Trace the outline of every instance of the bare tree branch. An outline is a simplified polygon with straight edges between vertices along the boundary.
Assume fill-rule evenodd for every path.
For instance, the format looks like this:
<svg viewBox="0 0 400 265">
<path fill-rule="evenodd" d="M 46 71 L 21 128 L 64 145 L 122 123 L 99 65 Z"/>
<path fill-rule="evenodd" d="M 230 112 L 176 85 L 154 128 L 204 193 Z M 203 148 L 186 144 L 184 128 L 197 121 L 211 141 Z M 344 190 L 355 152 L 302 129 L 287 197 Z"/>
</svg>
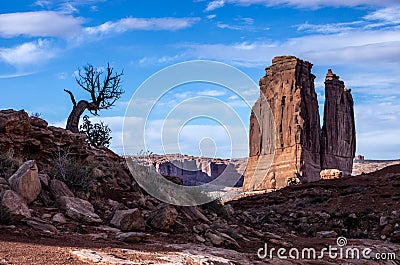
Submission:
<svg viewBox="0 0 400 265">
<path fill-rule="evenodd" d="M 76 102 L 75 98 L 72 92 L 66 89 L 63 90 L 69 94 L 74 107 L 76 107 L 77 103 L 76 105 Z"/>
<path fill-rule="evenodd" d="M 90 94 L 91 102 L 86 102 L 85 109 L 89 110 L 94 115 L 98 115 L 99 110 L 111 108 L 124 92 L 121 87 L 121 78 L 124 73 L 116 73 L 108 62 L 107 67 L 104 71 L 102 69 L 93 67 L 90 63 L 83 67 L 83 69 L 78 69 L 78 74 L 74 77 L 79 86 Z M 68 119 L 67 128 L 73 127 L 73 131 L 77 131 L 77 125 L 79 122 L 80 116 L 83 112 L 76 110 L 77 106 L 76 102 L 71 92 L 68 92 L 70 95 L 74 105 L 74 108 L 70 115 L 70 118 Z M 104 78 L 102 80 L 103 74 Z"/>
</svg>

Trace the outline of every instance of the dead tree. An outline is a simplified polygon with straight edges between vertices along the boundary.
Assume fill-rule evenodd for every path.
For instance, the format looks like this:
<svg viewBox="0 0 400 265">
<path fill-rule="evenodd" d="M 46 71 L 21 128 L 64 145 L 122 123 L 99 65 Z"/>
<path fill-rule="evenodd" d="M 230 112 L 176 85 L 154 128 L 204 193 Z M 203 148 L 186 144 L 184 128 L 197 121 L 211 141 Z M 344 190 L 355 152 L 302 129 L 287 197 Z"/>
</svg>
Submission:
<svg viewBox="0 0 400 265">
<path fill-rule="evenodd" d="M 79 74 L 75 78 L 78 85 L 90 94 L 90 101 L 85 100 L 81 100 L 77 103 L 73 94 L 71 91 L 64 89 L 70 96 L 73 106 L 73 108 L 68 118 L 67 122 L 66 129 L 72 131 L 70 132 L 78 133 L 79 131 L 78 127 L 80 118 L 85 110 L 89 110 L 93 115 L 97 116 L 99 110 L 111 108 L 124 92 L 121 88 L 121 76 L 123 75 L 123 71 L 120 73 L 114 73 L 114 69 L 108 64 L 106 69 L 103 71 L 102 69 L 96 68 L 89 64 L 83 67 L 83 70 L 79 69 Z M 103 74 L 105 74 L 103 80 L 102 78 Z"/>
</svg>

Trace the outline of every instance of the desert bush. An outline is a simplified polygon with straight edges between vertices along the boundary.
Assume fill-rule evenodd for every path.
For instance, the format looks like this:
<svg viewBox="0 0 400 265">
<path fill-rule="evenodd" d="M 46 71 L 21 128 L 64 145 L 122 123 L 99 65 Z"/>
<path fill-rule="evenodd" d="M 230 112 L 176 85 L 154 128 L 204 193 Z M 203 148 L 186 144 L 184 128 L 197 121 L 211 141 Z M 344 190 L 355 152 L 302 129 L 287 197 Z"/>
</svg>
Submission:
<svg viewBox="0 0 400 265">
<path fill-rule="evenodd" d="M 80 132 L 85 134 L 87 137 L 87 144 L 97 147 L 103 146 L 108 148 L 110 144 L 110 140 L 113 138 L 109 135 L 111 134 L 111 129 L 106 125 L 102 122 L 93 124 L 87 115 L 86 114 L 83 118 L 83 123 L 80 127 Z"/>
<path fill-rule="evenodd" d="M 87 191 L 90 186 L 93 182 L 92 173 L 94 168 L 97 166 L 93 164 L 84 163 L 71 156 L 68 150 L 63 152 L 59 150 L 54 156 L 53 162 L 53 166 L 49 173 L 51 175 L 55 178 L 60 180 L 66 183 L 70 189 L 80 191 L 78 190 Z"/>
<path fill-rule="evenodd" d="M 22 163 L 23 162 L 19 159 L 13 157 L 13 153 L 12 150 L 8 150 L 10 151 L 4 153 L 0 153 L 0 177 L 7 179 L 13 174 L 14 174 Z"/>
</svg>

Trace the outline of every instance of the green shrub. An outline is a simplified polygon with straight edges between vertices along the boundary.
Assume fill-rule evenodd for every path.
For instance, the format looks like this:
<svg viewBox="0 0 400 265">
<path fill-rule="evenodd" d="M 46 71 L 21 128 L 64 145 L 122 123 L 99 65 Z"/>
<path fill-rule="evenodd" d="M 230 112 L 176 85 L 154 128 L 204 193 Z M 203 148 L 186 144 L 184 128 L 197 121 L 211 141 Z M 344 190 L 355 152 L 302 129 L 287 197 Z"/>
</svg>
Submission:
<svg viewBox="0 0 400 265">
<path fill-rule="evenodd" d="M 87 115 L 86 114 L 83 118 L 83 123 L 80 127 L 80 132 L 86 135 L 87 137 L 87 143 L 90 145 L 97 147 L 103 146 L 108 148 L 110 144 L 110 140 L 113 138 L 109 135 L 111 134 L 111 129 L 106 125 L 102 122 L 93 124 L 92 123 Z"/>
</svg>

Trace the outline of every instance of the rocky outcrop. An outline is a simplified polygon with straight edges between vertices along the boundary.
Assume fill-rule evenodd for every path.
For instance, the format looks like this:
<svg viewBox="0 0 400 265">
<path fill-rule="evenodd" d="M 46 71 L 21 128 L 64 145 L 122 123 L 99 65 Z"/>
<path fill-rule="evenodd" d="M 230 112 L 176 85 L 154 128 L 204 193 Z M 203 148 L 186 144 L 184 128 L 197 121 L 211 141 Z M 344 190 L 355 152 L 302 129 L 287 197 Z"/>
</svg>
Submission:
<svg viewBox="0 0 400 265">
<path fill-rule="evenodd" d="M 284 187 L 298 180 L 303 183 L 319 180 L 321 169 L 339 169 L 345 175 L 351 174 L 353 159 L 355 152 L 355 135 L 353 101 L 349 90 L 344 88 L 344 83 L 329 70 L 326 80 L 326 96 L 324 126 L 321 134 L 320 120 L 317 97 L 314 87 L 314 76 L 311 72 L 312 64 L 292 56 L 277 56 L 272 61 L 272 65 L 266 68 L 266 75 L 260 79 L 260 96 L 253 107 L 250 119 L 249 160 L 245 173 L 243 191 L 264 190 L 272 190 Z"/>
<path fill-rule="evenodd" d="M 0 147 L 1 153 L 11 153 L 15 159 L 27 160 L 28 155 L 30 160 L 35 160 L 40 171 L 43 172 L 52 170 L 57 162 L 57 159 L 63 159 L 67 153 L 68 158 L 80 163 L 88 165 L 97 164 L 95 172 L 100 172 L 104 176 L 111 177 L 114 182 L 121 188 L 129 191 L 132 181 L 124 159 L 106 148 L 96 148 L 87 145 L 85 141 L 86 137 L 84 134 L 74 133 L 58 127 L 48 126 L 48 123 L 42 119 L 35 117 L 31 117 L 23 110 L 19 111 L 11 110 L 2 110 L 0 113 Z"/>
<path fill-rule="evenodd" d="M 292 56 L 280 56 L 272 59 L 272 65 L 266 68 L 266 75 L 260 79 L 260 97 L 253 107 L 250 122 L 250 139 L 249 162 L 245 174 L 244 191 L 282 188 L 286 185 L 289 178 L 298 177 L 304 182 L 319 180 L 320 164 L 320 129 L 317 96 L 314 87 L 314 76 L 311 72 L 312 64 Z"/>
<path fill-rule="evenodd" d="M 350 89 L 346 89 L 343 81 L 329 69 L 325 81 L 325 94 L 324 119 L 322 130 L 321 143 L 321 165 L 322 169 L 337 169 L 343 172 L 344 177 L 352 174 L 353 160 L 355 155 L 356 143 L 355 129 L 354 110 L 354 104 Z"/>
<path fill-rule="evenodd" d="M 21 198 L 18 194 L 11 190 L 6 190 L 0 194 L 0 221 L 6 223 L 14 223 L 19 221 L 24 218 L 31 217 L 31 214 L 27 205 L 23 198 Z"/>
<path fill-rule="evenodd" d="M 23 198 L 25 199 L 28 204 L 36 200 L 42 190 L 41 184 L 40 180 L 38 176 L 38 169 L 35 161 L 33 159 L 22 164 L 20 168 L 10 177 L 8 181 L 12 189 L 16 192 Z"/>
</svg>

